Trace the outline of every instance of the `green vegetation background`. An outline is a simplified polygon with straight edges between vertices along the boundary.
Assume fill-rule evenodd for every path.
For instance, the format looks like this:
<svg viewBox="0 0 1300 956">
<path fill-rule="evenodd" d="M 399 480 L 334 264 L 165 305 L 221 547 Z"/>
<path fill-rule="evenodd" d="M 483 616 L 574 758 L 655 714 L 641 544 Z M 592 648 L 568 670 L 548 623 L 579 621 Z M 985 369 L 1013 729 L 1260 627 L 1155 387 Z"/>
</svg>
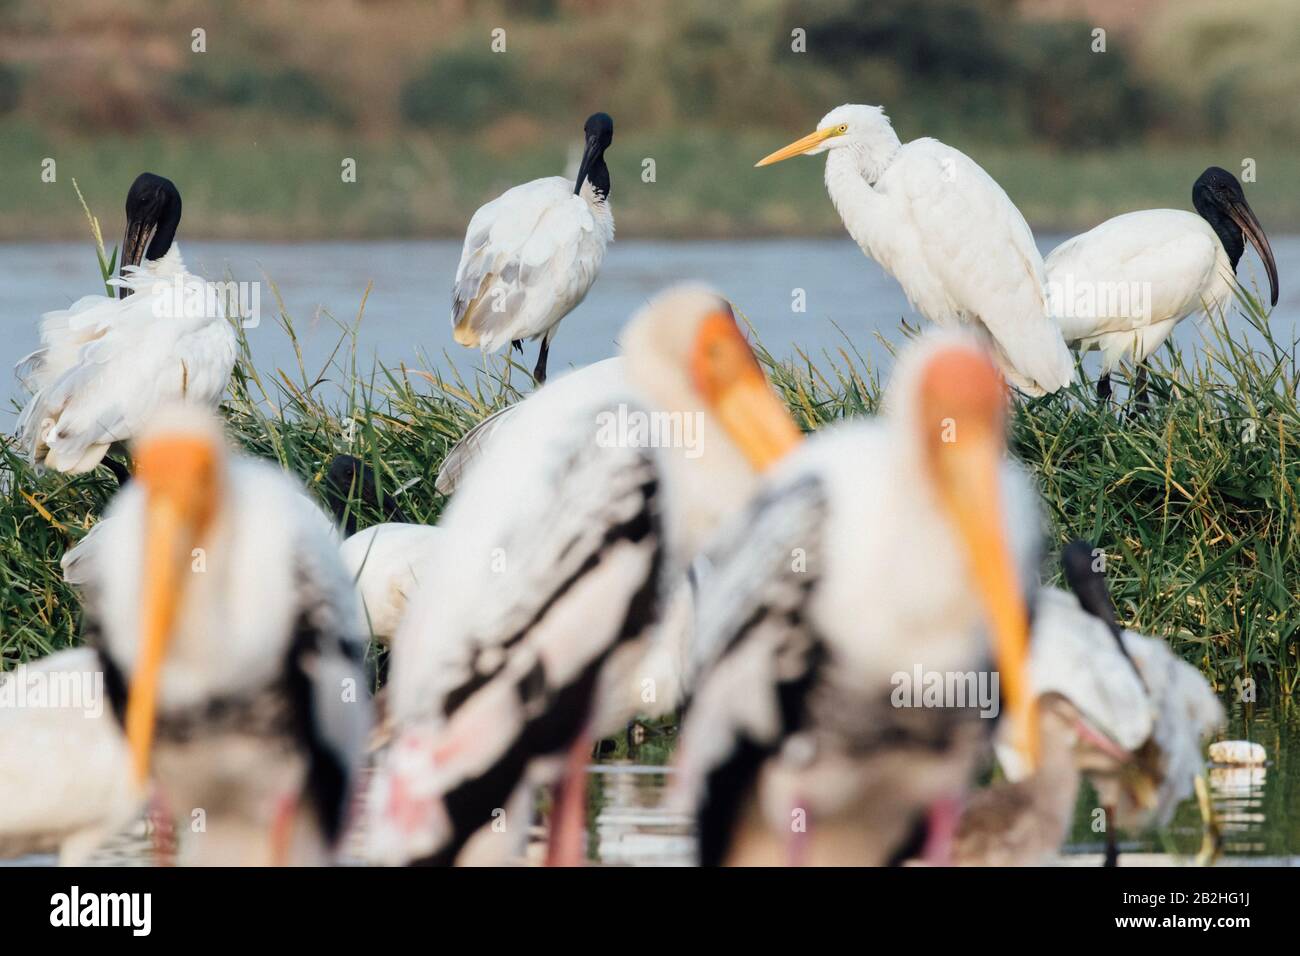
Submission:
<svg viewBox="0 0 1300 956">
<path fill-rule="evenodd" d="M 1256 162 L 1257 182 L 1246 187 L 1263 220 L 1275 232 L 1300 225 L 1300 134 L 1300 0 L 1088 0 L 1072 5 L 1030 0 L 282 0 L 253 3 L 0 0 L 0 239 L 74 238 L 82 227 L 65 185 L 76 175 L 95 209 L 116 208 L 129 180 L 144 167 L 173 177 L 184 191 L 187 236 L 283 239 L 460 235 L 472 210 L 514 182 L 564 171 L 585 115 L 604 108 L 617 120 L 611 163 L 620 236 L 722 236 L 841 233 L 813 161 L 753 171 L 753 160 L 812 128 L 829 107 L 848 101 L 884 104 L 904 139 L 935 135 L 969 152 L 1000 181 L 1036 228 L 1082 228 L 1120 211 L 1157 205 L 1187 208 L 1191 183 L 1205 166 Z M 57 161 L 58 186 L 40 179 L 46 157 Z M 342 182 L 342 159 L 357 160 L 357 183 Z M 793 30 L 805 30 L 806 52 L 793 52 Z M 490 49 L 495 29 L 504 29 L 505 53 Z M 655 183 L 642 180 L 645 159 L 655 160 Z M 206 52 L 192 52 L 195 29 L 203 29 Z M 1098 28 L 1106 30 L 1104 53 L 1094 50 Z"/>
</svg>

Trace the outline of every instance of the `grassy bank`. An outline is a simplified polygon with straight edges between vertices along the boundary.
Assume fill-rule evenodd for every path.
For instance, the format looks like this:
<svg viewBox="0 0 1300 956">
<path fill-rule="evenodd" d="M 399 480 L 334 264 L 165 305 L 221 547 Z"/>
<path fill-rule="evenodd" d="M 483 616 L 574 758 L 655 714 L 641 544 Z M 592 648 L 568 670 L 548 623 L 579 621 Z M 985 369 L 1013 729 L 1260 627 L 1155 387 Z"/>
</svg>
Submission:
<svg viewBox="0 0 1300 956">
<path fill-rule="evenodd" d="M 1013 450 L 1036 474 L 1056 542 L 1084 535 L 1104 549 L 1120 616 L 1128 625 L 1165 637 L 1177 651 L 1225 687 L 1246 674 L 1289 697 L 1300 683 L 1295 632 L 1300 620 L 1300 505 L 1300 415 L 1296 345 L 1273 342 L 1258 304 L 1246 298 L 1239 306 L 1266 343 L 1253 351 L 1216 321 L 1209 345 L 1186 363 L 1170 350 L 1157 358 L 1153 382 L 1155 408 L 1149 416 L 1132 422 L 1096 405 L 1089 384 L 1077 384 L 1066 394 L 1017 406 L 1012 427 Z M 396 493 L 403 508 L 417 520 L 435 521 L 443 503 L 432 487 L 432 477 L 450 445 L 488 410 L 520 397 L 515 385 L 529 380 L 521 367 L 469 382 L 444 379 L 422 369 L 356 366 L 353 328 L 342 328 L 338 348 L 326 367 L 259 371 L 246 345 L 223 409 L 232 434 L 250 453 L 275 460 L 319 492 L 324 462 L 340 451 L 361 456 L 378 469 L 384 494 Z M 113 490 L 112 479 L 98 473 L 74 478 L 50 474 L 36 476 L 15 449 L 0 450 L 0 664 L 7 666 L 78 640 L 78 601 L 61 580 L 58 560 L 95 520 Z M 782 363 L 762 354 L 778 388 L 805 428 L 874 411 L 885 374 L 858 355 L 843 351 Z M 284 334 L 293 336 L 292 322 L 282 315 Z M 377 516 L 361 514 L 363 526 Z"/>
<path fill-rule="evenodd" d="M 574 130 L 528 126 L 504 131 L 499 143 L 485 145 L 477 139 L 415 134 L 391 141 L 346 137 L 319 127 L 295 131 L 246 125 L 214 130 L 198 136 L 52 137 L 29 125 L 0 125 L 0 168 L 13 171 L 0 191 L 0 241 L 82 238 L 85 222 L 70 183 L 76 177 L 93 209 L 115 211 L 103 221 L 112 239 L 121 227 L 120 211 L 128 184 L 145 168 L 176 180 L 184 197 L 183 238 L 284 240 L 461 236 L 475 208 L 516 183 L 566 171 Z M 621 123 L 609 155 L 618 237 L 743 237 L 761 235 L 843 235 L 843 227 L 823 188 L 821 159 L 799 159 L 767 169 L 752 169 L 755 160 L 811 128 L 819 117 L 810 115 L 802 126 L 741 131 L 708 127 L 645 134 Z M 1117 213 L 1151 207 L 1190 208 L 1191 183 L 1212 163 L 1239 171 L 1241 155 L 1227 148 L 1152 147 L 1072 153 L 953 139 L 999 181 L 1036 229 L 1081 230 Z M 1255 155 L 1259 181 L 1244 186 L 1270 233 L 1300 229 L 1300 156 L 1279 150 Z M 343 159 L 357 160 L 357 182 L 342 182 Z M 55 159 L 57 182 L 41 182 L 42 161 Z M 899 130 L 906 138 L 924 133 L 900 117 Z M 654 182 L 642 178 L 646 159 L 653 160 Z"/>
</svg>

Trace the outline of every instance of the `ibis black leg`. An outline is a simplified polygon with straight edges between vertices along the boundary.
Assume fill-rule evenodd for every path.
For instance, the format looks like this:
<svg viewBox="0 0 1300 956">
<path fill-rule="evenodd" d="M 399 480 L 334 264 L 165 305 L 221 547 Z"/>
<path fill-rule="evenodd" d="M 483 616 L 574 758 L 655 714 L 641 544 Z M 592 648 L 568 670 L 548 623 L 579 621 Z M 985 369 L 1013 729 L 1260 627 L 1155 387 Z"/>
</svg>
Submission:
<svg viewBox="0 0 1300 956">
<path fill-rule="evenodd" d="M 126 464 L 118 461 L 111 456 L 106 454 L 101 462 L 114 476 L 118 483 L 119 487 L 124 487 L 131 479 L 131 474 L 129 469 Z"/>
<path fill-rule="evenodd" d="M 1103 373 L 1099 378 L 1097 382 L 1097 397 L 1100 403 L 1104 404 L 1109 402 L 1112 393 L 1111 382 L 1109 373 Z"/>
<path fill-rule="evenodd" d="M 541 384 L 545 382 L 546 376 L 546 368 L 549 349 L 548 339 L 543 337 L 540 344 L 537 363 L 533 373 L 533 376 L 537 384 Z"/>
<path fill-rule="evenodd" d="M 1148 414 L 1150 406 L 1150 398 L 1148 388 L 1148 376 L 1145 363 L 1138 363 L 1135 375 L 1132 396 L 1132 407 L 1133 411 L 1131 417 Z"/>
</svg>

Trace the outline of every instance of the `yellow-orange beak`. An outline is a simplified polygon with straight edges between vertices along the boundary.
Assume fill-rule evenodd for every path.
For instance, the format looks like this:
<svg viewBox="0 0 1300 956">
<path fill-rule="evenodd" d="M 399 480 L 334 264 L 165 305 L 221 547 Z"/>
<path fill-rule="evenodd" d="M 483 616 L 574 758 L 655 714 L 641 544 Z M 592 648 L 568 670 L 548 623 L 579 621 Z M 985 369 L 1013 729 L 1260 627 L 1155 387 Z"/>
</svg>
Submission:
<svg viewBox="0 0 1300 956">
<path fill-rule="evenodd" d="M 211 442 L 188 434 L 168 434 L 146 441 L 137 449 L 135 478 L 145 490 L 144 565 L 142 569 L 141 634 L 127 699 L 125 730 L 136 782 L 142 786 L 148 778 L 150 757 L 155 732 L 159 680 L 163 662 L 175 629 L 178 610 L 189 574 L 192 550 L 213 514 L 217 453 Z"/>
<path fill-rule="evenodd" d="M 705 398 L 723 429 L 757 472 L 765 471 L 782 458 L 802 440 L 803 435 L 786 406 L 773 390 L 737 325 L 729 307 L 709 314 L 701 322 L 697 332 L 691 364 L 692 377 L 696 388 Z"/>
<path fill-rule="evenodd" d="M 805 154 L 827 139 L 839 133 L 839 128 L 833 126 L 815 131 L 764 157 L 756 163 L 755 167 L 767 166 L 793 157 Z"/>
<path fill-rule="evenodd" d="M 1031 773 L 1040 762 L 1037 708 L 1028 673 L 1029 629 L 1025 595 L 1006 536 L 1002 504 L 1001 473 L 1005 446 L 1004 423 L 1006 387 L 994 366 L 974 348 L 950 347 L 932 357 L 923 373 L 921 420 L 930 468 L 944 508 L 954 524 L 991 634 L 1002 694 L 1012 722 L 1012 742 Z"/>
</svg>

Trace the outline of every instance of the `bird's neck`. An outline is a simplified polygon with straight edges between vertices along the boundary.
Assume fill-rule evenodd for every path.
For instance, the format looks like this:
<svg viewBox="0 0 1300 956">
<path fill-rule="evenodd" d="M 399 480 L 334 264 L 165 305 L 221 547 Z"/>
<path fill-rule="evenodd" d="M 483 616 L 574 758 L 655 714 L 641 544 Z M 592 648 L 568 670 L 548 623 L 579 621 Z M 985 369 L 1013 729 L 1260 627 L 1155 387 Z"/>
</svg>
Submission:
<svg viewBox="0 0 1300 956">
<path fill-rule="evenodd" d="M 1193 196 L 1193 204 L 1198 214 L 1210 224 L 1218 237 L 1228 257 L 1234 272 L 1244 252 L 1245 242 L 1241 228 L 1216 204 L 1198 193 Z"/>
<path fill-rule="evenodd" d="M 874 151 L 856 146 L 833 149 L 827 155 L 825 181 L 828 192 L 847 229 L 860 246 L 867 250 L 873 245 L 874 225 L 882 221 L 875 212 L 886 200 L 873 186 L 890 164 L 897 150 L 887 153 Z"/>
<path fill-rule="evenodd" d="M 602 200 L 608 200 L 611 188 L 610 174 L 604 158 L 602 154 L 593 160 L 589 167 L 585 181 Z"/>
<path fill-rule="evenodd" d="M 145 253 L 145 258 L 151 261 L 161 259 L 170 249 L 174 240 L 181 216 L 180 208 L 178 203 L 168 204 L 166 212 L 159 221 L 154 235 Z"/>
</svg>

